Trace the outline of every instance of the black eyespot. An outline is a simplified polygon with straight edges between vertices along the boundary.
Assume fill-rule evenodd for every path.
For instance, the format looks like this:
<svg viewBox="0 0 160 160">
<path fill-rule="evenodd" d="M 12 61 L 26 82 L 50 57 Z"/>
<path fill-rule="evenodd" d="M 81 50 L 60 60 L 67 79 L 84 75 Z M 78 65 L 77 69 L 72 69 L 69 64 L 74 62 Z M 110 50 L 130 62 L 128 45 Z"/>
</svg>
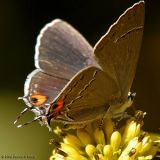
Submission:
<svg viewBox="0 0 160 160">
<path fill-rule="evenodd" d="M 55 109 L 59 106 L 58 105 L 57 103 L 53 103 L 52 106 L 53 109 Z"/>
<path fill-rule="evenodd" d="M 37 103 L 38 101 L 38 99 L 34 97 L 35 98 L 31 98 L 32 103 Z"/>
</svg>

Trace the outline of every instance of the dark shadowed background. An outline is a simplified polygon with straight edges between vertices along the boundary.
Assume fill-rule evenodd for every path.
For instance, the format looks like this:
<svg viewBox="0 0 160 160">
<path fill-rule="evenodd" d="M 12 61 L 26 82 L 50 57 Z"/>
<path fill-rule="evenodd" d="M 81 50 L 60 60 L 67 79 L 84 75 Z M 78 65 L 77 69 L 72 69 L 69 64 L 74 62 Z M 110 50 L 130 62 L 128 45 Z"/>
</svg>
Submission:
<svg viewBox="0 0 160 160">
<path fill-rule="evenodd" d="M 111 0 L 79 1 L 69 0 L 65 1 L 54 0 L 50 1 L 26 0 L 17 1 L 7 0 L 8 1 L 2 0 L 0 3 L 0 123 L 0 159 L 5 159 L 1 156 L 33 156 L 29 159 L 43 160 L 46 159 L 50 156 L 53 146 L 48 146 L 48 139 L 53 137 L 53 133 L 49 133 L 47 127 L 41 127 L 37 122 L 19 129 L 14 126 L 13 122 L 18 114 L 24 107 L 24 103 L 16 99 L 20 96 L 23 96 L 23 87 L 27 74 L 31 72 L 34 68 L 34 49 L 37 35 L 38 35 L 41 28 L 47 23 L 56 18 L 64 19 L 70 23 L 81 32 L 93 46 L 101 36 L 106 32 L 109 27 L 119 16 L 127 8 L 137 1 L 133 0 Z M 160 6 L 157 0 L 146 0 L 146 14 L 144 35 L 140 57 L 136 75 L 132 90 L 137 93 L 135 101 L 137 108 L 147 112 L 148 113 L 145 119 L 145 124 L 144 128 L 151 131 L 158 132 L 158 128 L 160 127 L 160 109 L 159 105 L 160 95 Z M 33 118 L 33 114 L 31 113 L 25 115 L 20 122 L 24 122 Z"/>
</svg>

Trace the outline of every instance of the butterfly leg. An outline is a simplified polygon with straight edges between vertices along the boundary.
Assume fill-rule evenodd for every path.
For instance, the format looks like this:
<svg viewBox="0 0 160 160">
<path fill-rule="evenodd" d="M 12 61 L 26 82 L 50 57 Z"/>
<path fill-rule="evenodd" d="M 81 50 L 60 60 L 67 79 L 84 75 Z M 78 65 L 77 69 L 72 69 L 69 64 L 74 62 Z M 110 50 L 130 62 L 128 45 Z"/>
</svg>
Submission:
<svg viewBox="0 0 160 160">
<path fill-rule="evenodd" d="M 104 122 L 104 117 L 102 117 L 99 124 L 99 129 L 102 129 Z"/>
<path fill-rule="evenodd" d="M 87 125 L 87 123 L 82 123 L 84 124 L 64 124 L 63 128 L 64 130 L 75 129 L 85 128 Z"/>
<path fill-rule="evenodd" d="M 111 118 L 115 119 L 119 119 L 119 121 L 125 118 L 125 119 L 128 118 L 133 117 L 126 112 L 121 112 L 119 113 L 118 113 L 111 115 Z"/>
<path fill-rule="evenodd" d="M 107 115 L 108 109 L 110 106 L 108 103 L 105 107 L 104 113 L 102 114 L 102 118 L 100 120 L 99 128 L 103 128 L 102 127 L 104 123 L 104 119 Z"/>
<path fill-rule="evenodd" d="M 65 112 L 64 116 L 65 114 L 65 119 L 70 122 L 74 122 L 74 119 L 73 118 L 69 116 L 68 112 Z"/>
</svg>

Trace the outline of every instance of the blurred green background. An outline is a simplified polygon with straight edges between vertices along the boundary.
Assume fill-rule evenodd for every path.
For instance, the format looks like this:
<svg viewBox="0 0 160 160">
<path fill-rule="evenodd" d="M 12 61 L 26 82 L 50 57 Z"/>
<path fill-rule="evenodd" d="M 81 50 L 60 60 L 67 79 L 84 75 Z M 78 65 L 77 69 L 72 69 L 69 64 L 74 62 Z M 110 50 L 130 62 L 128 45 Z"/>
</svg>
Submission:
<svg viewBox="0 0 160 160">
<path fill-rule="evenodd" d="M 31 72 L 34 68 L 34 49 L 37 35 L 38 35 L 41 28 L 47 23 L 56 18 L 60 18 L 65 20 L 72 24 L 76 28 L 85 36 L 92 45 L 106 32 L 109 27 L 119 16 L 123 11 L 137 1 L 133 0 L 112 0 L 79 1 L 69 0 L 65 1 L 53 0 L 54 1 L 23 0 L 19 1 L 15 0 L 1 0 L 0 3 L 0 159 L 5 159 L 1 156 L 26 155 L 34 157 L 29 159 L 43 160 L 47 159 L 51 155 L 51 151 L 53 147 L 48 144 L 48 140 L 53 137 L 53 133 L 50 133 L 46 127 L 41 127 L 37 122 L 19 129 L 14 126 L 13 122 L 18 114 L 24 107 L 24 103 L 16 99 L 20 96 L 23 96 L 23 87 L 27 74 Z M 145 124 L 144 128 L 151 131 L 159 132 L 158 128 L 160 127 L 160 107 L 159 103 L 160 97 L 160 17 L 159 0 L 146 0 L 146 12 L 145 27 L 141 53 L 135 79 L 132 90 L 137 93 L 135 101 L 137 108 L 145 111 L 148 113 L 145 119 Z M 33 114 L 31 113 L 25 115 L 20 122 L 24 122 L 33 118 Z"/>
</svg>

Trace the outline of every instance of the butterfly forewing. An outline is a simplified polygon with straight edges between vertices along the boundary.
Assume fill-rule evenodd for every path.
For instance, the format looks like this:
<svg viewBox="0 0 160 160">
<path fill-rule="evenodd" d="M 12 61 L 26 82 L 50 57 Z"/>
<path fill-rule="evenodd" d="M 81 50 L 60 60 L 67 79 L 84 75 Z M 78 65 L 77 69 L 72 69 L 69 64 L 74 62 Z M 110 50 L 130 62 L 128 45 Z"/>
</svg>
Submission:
<svg viewBox="0 0 160 160">
<path fill-rule="evenodd" d="M 55 76 L 64 78 L 69 80 L 71 78 L 81 69 L 90 65 L 96 65 L 96 63 L 93 56 L 94 56 L 92 47 L 89 44 L 82 36 L 79 32 L 75 30 L 72 26 L 62 20 L 56 19 L 50 23 L 45 26 L 41 31 L 39 36 L 38 36 L 36 48 L 35 60 L 35 64 L 37 68 L 41 68 L 45 72 L 47 73 Z"/>
<path fill-rule="evenodd" d="M 122 95 L 122 97 L 126 99 L 129 91 L 130 91 L 132 83 L 134 78 L 140 49 L 143 31 L 144 21 L 144 1 L 139 1 L 141 2 L 137 3 L 130 8 L 125 11 L 114 24 L 110 27 L 108 31 L 100 40 L 96 45 L 94 49 L 94 51 L 96 58 L 98 62 L 106 73 L 112 76 L 118 83 L 120 87 Z"/>
</svg>

